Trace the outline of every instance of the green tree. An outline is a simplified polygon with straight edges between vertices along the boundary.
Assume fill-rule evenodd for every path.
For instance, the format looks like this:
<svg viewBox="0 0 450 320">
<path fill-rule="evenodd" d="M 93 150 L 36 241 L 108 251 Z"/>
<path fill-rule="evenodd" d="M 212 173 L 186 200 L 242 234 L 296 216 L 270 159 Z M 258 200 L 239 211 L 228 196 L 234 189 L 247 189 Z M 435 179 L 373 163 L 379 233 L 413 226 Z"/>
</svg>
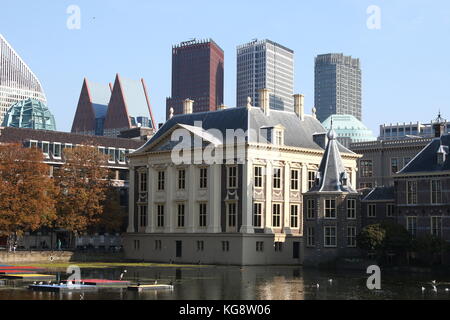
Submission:
<svg viewBox="0 0 450 320">
<path fill-rule="evenodd" d="M 386 230 L 382 228 L 381 224 L 372 224 L 374 225 L 369 225 L 363 228 L 361 232 L 357 235 L 357 243 L 359 248 L 366 251 L 380 251 L 383 247 L 383 243 L 386 236 Z"/>
</svg>

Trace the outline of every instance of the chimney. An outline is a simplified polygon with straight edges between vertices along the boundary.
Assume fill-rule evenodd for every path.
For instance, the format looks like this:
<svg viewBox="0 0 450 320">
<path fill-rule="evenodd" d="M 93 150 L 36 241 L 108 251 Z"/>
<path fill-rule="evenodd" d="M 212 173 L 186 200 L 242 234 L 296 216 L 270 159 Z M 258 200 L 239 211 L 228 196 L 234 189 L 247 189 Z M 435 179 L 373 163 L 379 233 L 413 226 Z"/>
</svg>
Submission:
<svg viewBox="0 0 450 320">
<path fill-rule="evenodd" d="M 267 89 L 260 89 L 259 92 L 259 101 L 260 107 L 266 116 L 269 116 L 270 114 L 269 92 L 269 90 Z"/>
<path fill-rule="evenodd" d="M 294 111 L 301 121 L 305 120 L 304 119 L 304 95 L 300 94 L 295 94 L 294 97 Z"/>
<path fill-rule="evenodd" d="M 193 112 L 193 105 L 194 101 L 190 99 L 185 99 L 183 102 L 183 114 L 192 114 Z"/>
</svg>

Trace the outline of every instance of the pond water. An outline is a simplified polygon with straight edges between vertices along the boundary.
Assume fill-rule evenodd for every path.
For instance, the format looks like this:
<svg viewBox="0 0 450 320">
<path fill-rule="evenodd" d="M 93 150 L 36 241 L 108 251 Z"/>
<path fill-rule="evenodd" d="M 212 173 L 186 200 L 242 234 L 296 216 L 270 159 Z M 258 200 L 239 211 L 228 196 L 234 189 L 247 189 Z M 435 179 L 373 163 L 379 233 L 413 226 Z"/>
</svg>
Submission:
<svg viewBox="0 0 450 320">
<path fill-rule="evenodd" d="M 269 300 L 273 299 L 277 300 L 376 299 L 450 299 L 450 290 L 445 292 L 445 288 L 450 288 L 450 276 L 433 277 L 427 274 L 410 274 L 388 273 L 381 275 L 381 290 L 372 291 L 366 288 L 367 275 L 363 272 L 344 272 L 322 271 L 297 267 L 278 266 L 256 267 L 216 266 L 181 267 L 150 267 L 136 267 L 93 269 L 81 269 L 81 276 L 85 279 L 90 278 L 119 279 L 120 274 L 124 269 L 128 270 L 123 279 L 136 283 L 152 283 L 156 280 L 160 283 L 174 283 L 174 291 L 163 291 L 131 292 L 126 289 L 100 289 L 96 292 L 85 292 L 83 296 L 85 300 L 93 299 L 100 300 L 131 300 L 135 299 L 154 300 L 162 299 L 167 300 L 173 299 L 180 300 Z M 9 281 L 5 284 L 0 286 L 0 300 L 16 299 L 14 300 L 40 300 L 81 299 L 80 293 L 59 293 L 37 292 L 27 289 L 27 284 L 20 281 Z M 48 272 L 56 274 L 59 279 L 66 279 L 68 275 L 63 272 Z M 437 292 L 433 292 L 430 280 L 437 280 Z M 423 293 L 421 286 L 426 287 Z"/>
</svg>

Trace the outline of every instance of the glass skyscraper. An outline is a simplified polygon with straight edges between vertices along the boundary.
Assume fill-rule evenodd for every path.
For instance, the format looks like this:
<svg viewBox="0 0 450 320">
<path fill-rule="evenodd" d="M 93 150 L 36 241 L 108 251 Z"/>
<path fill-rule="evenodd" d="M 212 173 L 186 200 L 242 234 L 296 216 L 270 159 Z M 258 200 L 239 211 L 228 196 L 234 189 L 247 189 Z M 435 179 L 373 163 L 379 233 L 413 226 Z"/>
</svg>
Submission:
<svg viewBox="0 0 450 320">
<path fill-rule="evenodd" d="M 294 51 L 272 41 L 267 40 L 255 40 L 249 43 L 237 46 L 237 107 L 241 107 L 246 106 L 248 97 L 252 98 L 252 105 L 258 107 L 259 105 L 258 90 L 265 88 L 270 90 L 270 108 L 272 109 L 293 111 L 293 97 Z"/>
<path fill-rule="evenodd" d="M 324 122 L 331 114 L 346 115 L 352 115 L 361 121 L 362 115 L 361 78 L 360 61 L 349 56 L 334 53 L 330 54 L 318 55 L 315 59 L 315 107 L 317 110 L 317 116 L 320 122 Z"/>
<path fill-rule="evenodd" d="M 38 79 L 31 70 L 25 63 L 1 34 L 0 35 L 0 124 L 2 123 L 5 114 L 11 106 L 17 102 L 30 98 L 46 103 L 46 96 Z"/>
</svg>

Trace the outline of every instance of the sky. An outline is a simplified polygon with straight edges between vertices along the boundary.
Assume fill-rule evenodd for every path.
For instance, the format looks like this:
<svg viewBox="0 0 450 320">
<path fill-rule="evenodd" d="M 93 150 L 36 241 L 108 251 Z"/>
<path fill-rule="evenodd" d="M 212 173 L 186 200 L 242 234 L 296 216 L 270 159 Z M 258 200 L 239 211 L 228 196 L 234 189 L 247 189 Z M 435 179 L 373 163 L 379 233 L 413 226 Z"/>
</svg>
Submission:
<svg viewBox="0 0 450 320">
<path fill-rule="evenodd" d="M 310 113 L 314 103 L 314 57 L 319 54 L 335 52 L 360 58 L 362 71 L 362 86 L 363 122 L 378 136 L 380 124 L 417 121 L 427 122 L 435 118 L 440 109 L 445 119 L 450 117 L 450 38 L 450 2 L 446 0 L 280 0 L 238 0 L 217 1 L 209 0 L 173 0 L 169 1 L 141 0 L 56 0 L 0 0 L 0 32 L 40 79 L 48 100 L 48 105 L 56 119 L 58 131 L 70 131 L 84 77 L 95 82 L 109 83 L 114 81 L 115 74 L 134 79 L 145 78 L 154 115 L 157 122 L 165 121 L 165 100 L 171 93 L 171 45 L 193 38 L 212 38 L 225 51 L 225 106 L 234 107 L 236 102 L 236 46 L 255 39 L 271 39 L 295 51 L 294 91 L 305 95 L 306 112 Z M 80 29 L 67 28 L 67 22 L 73 16 L 66 12 L 71 4 L 80 8 Z M 367 9 L 371 6 L 379 7 L 379 28 L 368 28 L 367 22 L 373 22 L 374 12 Z"/>
</svg>

